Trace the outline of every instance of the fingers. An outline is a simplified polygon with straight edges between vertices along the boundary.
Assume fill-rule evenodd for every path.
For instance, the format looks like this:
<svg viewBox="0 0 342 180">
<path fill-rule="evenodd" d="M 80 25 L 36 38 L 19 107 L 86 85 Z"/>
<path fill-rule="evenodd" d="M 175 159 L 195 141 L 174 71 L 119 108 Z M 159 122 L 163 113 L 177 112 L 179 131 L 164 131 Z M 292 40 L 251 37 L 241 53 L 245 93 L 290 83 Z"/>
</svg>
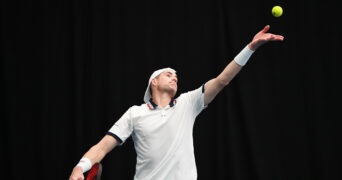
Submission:
<svg viewBox="0 0 342 180">
<path fill-rule="evenodd" d="M 270 25 L 266 25 L 263 29 L 262 32 L 265 33 L 270 29 Z"/>
<path fill-rule="evenodd" d="M 281 40 L 281 41 L 285 38 L 281 35 L 278 35 L 276 34 L 270 33 L 271 35 L 270 40 Z M 267 32 L 270 28 L 270 25 L 266 25 L 262 31 L 263 33 L 268 34 Z"/>
<path fill-rule="evenodd" d="M 270 39 L 274 40 L 278 40 L 283 41 L 284 37 L 281 35 L 272 35 L 272 38 Z"/>
</svg>

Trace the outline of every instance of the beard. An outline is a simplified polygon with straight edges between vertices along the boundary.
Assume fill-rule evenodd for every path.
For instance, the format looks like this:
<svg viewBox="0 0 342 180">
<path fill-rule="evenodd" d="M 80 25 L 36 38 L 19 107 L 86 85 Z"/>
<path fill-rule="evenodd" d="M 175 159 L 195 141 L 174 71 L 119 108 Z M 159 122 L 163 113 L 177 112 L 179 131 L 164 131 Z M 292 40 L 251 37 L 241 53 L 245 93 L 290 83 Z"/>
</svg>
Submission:
<svg viewBox="0 0 342 180">
<path fill-rule="evenodd" d="M 177 89 L 177 85 L 171 85 L 173 86 L 169 86 L 159 87 L 159 91 L 166 92 L 168 95 L 169 93 L 171 97 L 174 97 L 176 95 Z"/>
</svg>

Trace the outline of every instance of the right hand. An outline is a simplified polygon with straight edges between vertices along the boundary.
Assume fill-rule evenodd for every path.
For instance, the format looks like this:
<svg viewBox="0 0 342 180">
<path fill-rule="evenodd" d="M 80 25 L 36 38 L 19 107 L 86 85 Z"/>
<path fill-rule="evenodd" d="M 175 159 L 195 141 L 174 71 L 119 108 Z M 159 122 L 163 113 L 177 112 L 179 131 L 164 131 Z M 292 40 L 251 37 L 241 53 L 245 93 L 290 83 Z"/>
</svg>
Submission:
<svg viewBox="0 0 342 180">
<path fill-rule="evenodd" d="M 69 180 L 84 180 L 84 176 L 82 168 L 78 166 L 74 167 L 74 168 L 69 178 Z"/>
</svg>

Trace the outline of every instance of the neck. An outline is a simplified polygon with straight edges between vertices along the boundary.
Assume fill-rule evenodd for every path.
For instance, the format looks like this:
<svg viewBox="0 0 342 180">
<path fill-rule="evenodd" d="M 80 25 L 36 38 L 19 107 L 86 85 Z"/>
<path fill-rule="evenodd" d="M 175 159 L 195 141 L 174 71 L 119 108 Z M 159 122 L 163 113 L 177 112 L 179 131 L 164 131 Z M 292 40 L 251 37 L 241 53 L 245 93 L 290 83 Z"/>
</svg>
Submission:
<svg viewBox="0 0 342 180">
<path fill-rule="evenodd" d="M 163 107 L 163 108 L 167 106 L 171 101 L 172 97 L 168 94 L 160 94 L 162 95 L 157 95 L 153 96 L 152 101 L 153 99 L 153 102 L 159 106 Z"/>
</svg>

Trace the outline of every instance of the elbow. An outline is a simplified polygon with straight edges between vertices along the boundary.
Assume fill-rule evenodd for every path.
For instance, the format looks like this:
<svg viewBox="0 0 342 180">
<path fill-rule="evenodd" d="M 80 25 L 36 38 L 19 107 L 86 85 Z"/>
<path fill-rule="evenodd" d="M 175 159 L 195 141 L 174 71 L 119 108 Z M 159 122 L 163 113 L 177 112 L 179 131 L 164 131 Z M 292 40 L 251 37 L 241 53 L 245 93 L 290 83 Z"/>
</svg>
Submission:
<svg viewBox="0 0 342 180">
<path fill-rule="evenodd" d="M 228 85 L 230 82 L 231 81 L 223 78 L 217 78 L 217 86 L 221 89 Z"/>
</svg>

